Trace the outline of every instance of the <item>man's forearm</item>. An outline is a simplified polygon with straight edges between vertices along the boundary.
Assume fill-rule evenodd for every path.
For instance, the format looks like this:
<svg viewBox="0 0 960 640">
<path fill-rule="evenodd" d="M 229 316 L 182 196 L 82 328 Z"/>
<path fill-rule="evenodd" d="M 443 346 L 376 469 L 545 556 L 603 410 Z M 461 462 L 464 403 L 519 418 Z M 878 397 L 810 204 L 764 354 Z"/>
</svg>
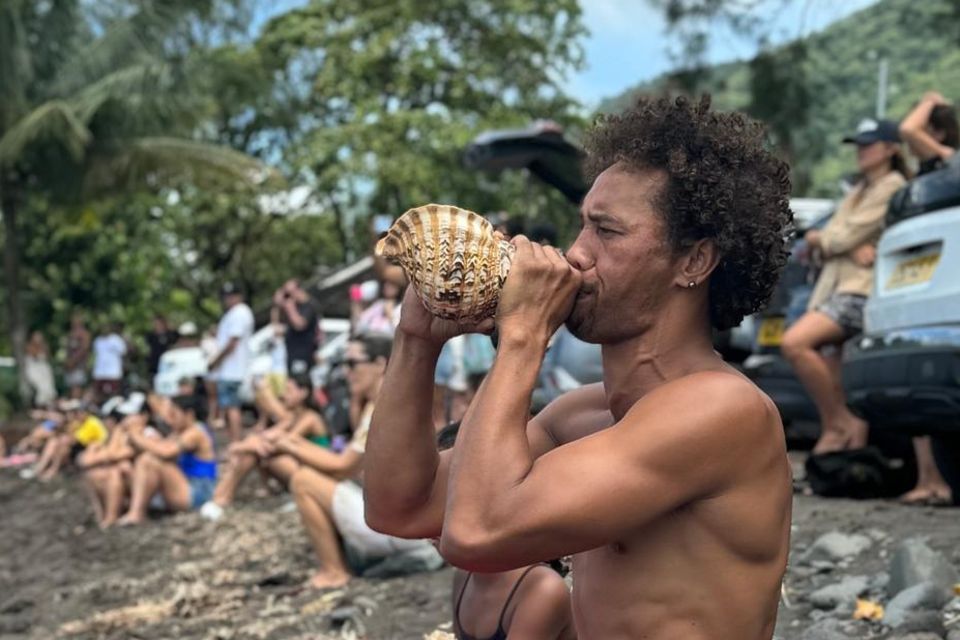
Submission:
<svg viewBox="0 0 960 640">
<path fill-rule="evenodd" d="M 439 346 L 398 331 L 385 378 L 378 397 L 366 449 L 364 487 L 368 514 L 376 527 L 386 524 L 388 528 L 420 509 L 433 495 L 439 460 L 435 432 L 432 421 L 432 405 L 435 369 L 440 350 Z"/>
<path fill-rule="evenodd" d="M 501 344 L 494 364 L 477 394 L 462 423 L 451 466 L 447 504 L 447 523 L 480 530 L 497 526 L 504 505 L 510 489 L 524 480 L 534 462 L 526 434 L 531 397 L 545 350 L 545 341 L 523 339 Z"/>
</svg>

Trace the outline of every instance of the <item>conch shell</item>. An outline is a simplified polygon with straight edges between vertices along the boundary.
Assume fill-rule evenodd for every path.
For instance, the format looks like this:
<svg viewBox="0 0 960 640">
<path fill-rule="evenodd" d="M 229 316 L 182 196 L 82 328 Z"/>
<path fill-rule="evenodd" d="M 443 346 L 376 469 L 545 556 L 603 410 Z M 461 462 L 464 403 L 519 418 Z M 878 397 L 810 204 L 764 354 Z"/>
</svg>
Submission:
<svg viewBox="0 0 960 640">
<path fill-rule="evenodd" d="M 409 210 L 396 220 L 385 236 L 377 244 L 375 252 L 402 267 L 420 300 L 433 315 L 466 323 L 476 323 L 494 315 L 502 287 L 510 268 L 514 247 L 496 235 L 490 222 L 476 213 L 450 205 L 429 204 Z"/>
</svg>

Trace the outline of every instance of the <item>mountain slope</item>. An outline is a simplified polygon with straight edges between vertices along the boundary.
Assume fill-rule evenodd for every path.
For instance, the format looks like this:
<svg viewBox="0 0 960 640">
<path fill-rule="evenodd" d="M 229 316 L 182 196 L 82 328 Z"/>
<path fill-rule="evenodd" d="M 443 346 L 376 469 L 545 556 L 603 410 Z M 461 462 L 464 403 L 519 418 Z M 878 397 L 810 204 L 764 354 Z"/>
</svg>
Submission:
<svg viewBox="0 0 960 640">
<path fill-rule="evenodd" d="M 884 0 L 835 23 L 805 40 L 808 56 L 800 73 L 805 77 L 810 98 L 807 122 L 799 126 L 795 143 L 794 169 L 804 175 L 806 186 L 798 196 L 835 196 L 839 193 L 838 180 L 844 174 L 855 170 L 853 150 L 840 144 L 842 136 L 853 130 L 861 119 L 875 115 L 879 58 L 887 58 L 889 71 L 889 87 L 886 117 L 901 119 L 924 91 L 936 89 L 953 101 L 960 100 L 960 42 L 957 38 L 956 19 L 950 0 Z M 750 86 L 751 75 L 748 61 L 712 66 L 697 86 L 697 91 L 711 91 L 716 105 L 725 109 L 748 109 L 750 102 L 763 100 L 763 96 L 753 97 Z M 602 103 L 599 111 L 615 111 L 625 107 L 637 93 L 662 93 L 672 85 L 670 76 L 663 76 L 651 82 L 642 84 Z"/>
</svg>

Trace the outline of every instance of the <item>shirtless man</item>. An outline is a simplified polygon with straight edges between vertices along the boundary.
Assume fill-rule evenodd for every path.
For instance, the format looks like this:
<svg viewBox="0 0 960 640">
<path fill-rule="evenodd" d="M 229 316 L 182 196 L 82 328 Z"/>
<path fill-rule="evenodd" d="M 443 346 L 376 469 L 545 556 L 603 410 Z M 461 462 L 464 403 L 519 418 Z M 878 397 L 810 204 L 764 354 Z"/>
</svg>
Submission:
<svg viewBox="0 0 960 640">
<path fill-rule="evenodd" d="M 467 411 L 453 455 L 436 453 L 430 414 L 433 371 L 442 344 L 454 334 L 493 326 L 461 327 L 429 316 L 408 290 L 394 350 L 370 432 L 365 487 L 367 521 L 374 529 L 405 537 L 441 536 L 441 552 L 452 564 L 471 571 L 500 571 L 574 553 L 574 621 L 581 639 L 718 640 L 770 640 L 789 546 L 791 483 L 781 423 L 775 406 L 752 383 L 723 362 L 711 345 L 711 327 L 729 328 L 766 303 L 785 260 L 783 236 L 790 220 L 788 168 L 765 151 L 762 128 L 741 115 L 710 113 L 708 101 L 641 100 L 623 115 L 606 117 L 588 139 L 588 157 L 595 180 L 581 207 L 582 230 L 565 256 L 517 237 L 517 253 L 495 317 L 500 340 L 496 362 Z M 549 336 L 564 321 L 574 335 L 603 347 L 604 383 L 565 394 L 528 422 L 529 402 Z"/>
</svg>

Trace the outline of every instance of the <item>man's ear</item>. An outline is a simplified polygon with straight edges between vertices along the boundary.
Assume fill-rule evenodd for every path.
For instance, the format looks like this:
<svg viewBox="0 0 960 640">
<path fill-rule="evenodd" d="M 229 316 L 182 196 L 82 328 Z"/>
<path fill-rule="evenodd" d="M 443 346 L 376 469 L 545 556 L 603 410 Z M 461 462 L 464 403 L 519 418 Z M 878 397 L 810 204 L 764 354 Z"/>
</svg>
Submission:
<svg viewBox="0 0 960 640">
<path fill-rule="evenodd" d="M 705 238 L 696 241 L 688 248 L 680 262 L 680 269 L 675 284 L 684 288 L 694 288 L 705 283 L 720 261 L 720 253 L 713 238 Z"/>
</svg>

